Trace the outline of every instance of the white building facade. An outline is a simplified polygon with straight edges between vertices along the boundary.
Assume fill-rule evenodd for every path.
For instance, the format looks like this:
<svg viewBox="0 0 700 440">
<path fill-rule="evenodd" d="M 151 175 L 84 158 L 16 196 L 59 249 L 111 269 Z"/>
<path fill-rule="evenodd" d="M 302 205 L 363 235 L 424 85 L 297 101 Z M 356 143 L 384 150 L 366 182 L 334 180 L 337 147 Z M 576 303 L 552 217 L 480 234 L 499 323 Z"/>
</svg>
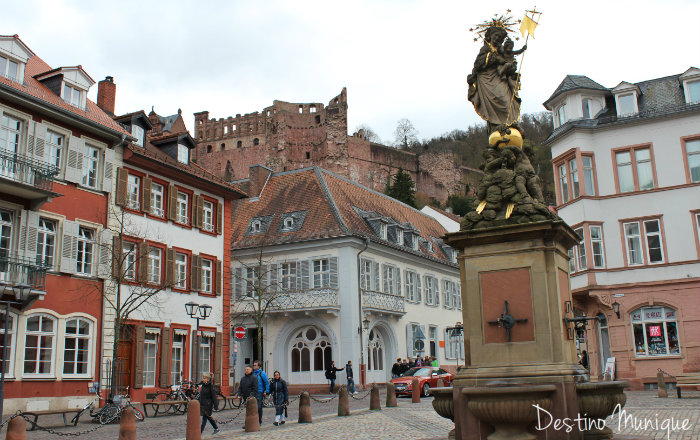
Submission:
<svg viewBox="0 0 700 440">
<path fill-rule="evenodd" d="M 439 240 L 446 232 L 437 221 L 397 201 L 321 169 L 313 168 L 273 174 L 262 166 L 251 168 L 251 199 L 236 202 L 233 235 L 232 269 L 234 289 L 231 321 L 249 327 L 254 324 L 249 313 L 262 289 L 255 286 L 264 286 L 263 299 L 271 301 L 263 325 L 264 357 L 257 353 L 255 339 L 258 329 L 249 329 L 248 338 L 237 342 L 235 371 L 239 378 L 245 365 L 261 357 L 269 374 L 277 369 L 295 388 L 326 390 L 327 382 L 324 373 L 332 359 L 339 369 L 352 360 L 356 383 L 385 382 L 391 378 L 391 368 L 396 359 L 436 356 L 442 368 L 454 371 L 464 358 L 461 335 L 451 330 L 462 319 L 459 274 L 455 252 Z M 339 372 L 338 383 L 345 384 L 345 373 Z M 289 194 L 304 194 L 303 199 Z"/>
<path fill-rule="evenodd" d="M 588 349 L 592 376 L 602 377 L 606 360 L 614 357 L 618 377 L 630 380 L 636 388 L 652 386 L 658 367 L 672 375 L 700 369 L 698 306 L 700 299 L 700 246 L 698 240 L 700 225 L 700 69 L 690 68 L 685 73 L 634 84 L 623 82 L 610 90 L 583 76 L 568 76 L 544 105 L 554 113 L 554 131 L 546 143 L 551 147 L 556 184 L 558 213 L 582 238 L 581 244 L 570 250 L 571 287 L 578 314 L 601 317 L 579 333 L 579 350 Z"/>
</svg>

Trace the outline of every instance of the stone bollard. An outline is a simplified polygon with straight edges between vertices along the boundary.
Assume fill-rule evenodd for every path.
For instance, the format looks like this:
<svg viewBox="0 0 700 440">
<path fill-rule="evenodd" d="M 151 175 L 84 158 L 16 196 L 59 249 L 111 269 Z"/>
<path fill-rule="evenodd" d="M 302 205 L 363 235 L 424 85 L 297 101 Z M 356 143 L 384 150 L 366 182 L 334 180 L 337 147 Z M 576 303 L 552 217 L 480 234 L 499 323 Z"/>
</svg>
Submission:
<svg viewBox="0 0 700 440">
<path fill-rule="evenodd" d="M 668 396 L 667 391 L 667 387 L 665 381 L 663 372 L 659 371 L 657 374 L 658 396 L 660 398 L 667 398 Z"/>
<path fill-rule="evenodd" d="M 201 425 L 200 404 L 198 400 L 192 400 L 187 403 L 186 435 L 186 440 L 201 440 Z"/>
<path fill-rule="evenodd" d="M 298 423 L 312 423 L 312 417 L 310 403 L 310 396 L 308 392 L 304 391 L 301 395 L 299 401 L 299 414 Z"/>
<path fill-rule="evenodd" d="M 245 427 L 245 432 L 256 432 L 260 431 L 259 415 L 258 410 L 258 405 L 256 397 L 249 397 L 246 402 L 246 411 L 244 429 Z"/>
<path fill-rule="evenodd" d="M 119 440 L 137 440 L 135 417 L 134 410 L 128 407 L 124 409 L 121 415 L 120 422 L 119 436 Z"/>
<path fill-rule="evenodd" d="M 341 386 L 338 392 L 338 416 L 350 416 L 349 405 L 349 401 L 347 387 L 345 386 Z"/>
<path fill-rule="evenodd" d="M 419 379 L 415 376 L 412 381 L 412 403 L 418 403 L 420 402 L 420 398 L 421 392 L 419 385 Z"/>
<path fill-rule="evenodd" d="M 386 407 L 396 407 L 398 406 L 396 396 L 394 384 L 392 382 L 388 382 L 386 385 Z"/>
<path fill-rule="evenodd" d="M 25 418 L 21 417 L 16 417 L 9 422 L 6 435 L 6 440 L 26 440 L 26 427 Z"/>
<path fill-rule="evenodd" d="M 379 391 L 379 389 L 375 382 L 374 384 L 373 382 L 371 389 L 370 396 L 370 410 L 381 410 Z"/>
<path fill-rule="evenodd" d="M 436 387 L 443 387 L 445 386 L 444 381 L 442 378 L 439 378 L 437 381 Z"/>
</svg>

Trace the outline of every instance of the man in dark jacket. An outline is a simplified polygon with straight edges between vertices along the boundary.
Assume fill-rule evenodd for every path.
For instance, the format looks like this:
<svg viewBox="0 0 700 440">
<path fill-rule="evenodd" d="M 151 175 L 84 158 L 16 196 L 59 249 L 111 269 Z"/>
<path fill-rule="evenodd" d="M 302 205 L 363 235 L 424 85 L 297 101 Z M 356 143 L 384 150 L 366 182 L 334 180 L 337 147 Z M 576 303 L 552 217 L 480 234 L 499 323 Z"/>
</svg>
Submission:
<svg viewBox="0 0 700 440">
<path fill-rule="evenodd" d="M 217 434 L 219 431 L 218 427 L 215 421 L 212 417 L 212 413 L 217 396 L 213 385 L 211 381 L 211 377 L 210 373 L 204 373 L 199 395 L 200 409 L 200 413 L 202 417 L 201 430 L 202 433 L 208 420 L 214 429 L 213 434 Z"/>
<path fill-rule="evenodd" d="M 250 397 L 256 397 L 258 390 L 258 383 L 259 379 L 254 375 L 252 367 L 248 365 L 245 368 L 245 375 L 241 378 L 238 391 L 238 395 L 244 400 L 248 399 Z"/>
<path fill-rule="evenodd" d="M 401 359 L 397 358 L 396 362 L 393 365 L 391 371 L 392 375 L 392 379 L 398 377 L 401 373 Z"/>
<path fill-rule="evenodd" d="M 347 389 L 348 393 L 356 394 L 354 381 L 354 377 L 352 365 L 352 361 L 348 360 L 345 369 L 347 380 Z"/>
<path fill-rule="evenodd" d="M 330 364 L 329 368 L 326 370 L 325 374 L 326 378 L 330 381 L 330 389 L 329 393 L 334 395 L 335 381 L 337 377 L 336 372 L 338 371 L 342 371 L 342 369 L 336 368 L 335 365 L 334 361 L 331 361 Z"/>
</svg>

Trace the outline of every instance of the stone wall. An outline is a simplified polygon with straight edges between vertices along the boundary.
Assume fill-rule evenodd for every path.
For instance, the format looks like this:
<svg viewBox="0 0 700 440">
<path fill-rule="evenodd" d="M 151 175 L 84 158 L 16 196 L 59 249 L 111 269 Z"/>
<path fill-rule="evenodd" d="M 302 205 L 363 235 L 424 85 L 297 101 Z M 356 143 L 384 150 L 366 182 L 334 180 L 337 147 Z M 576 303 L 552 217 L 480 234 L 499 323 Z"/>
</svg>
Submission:
<svg viewBox="0 0 700 440">
<path fill-rule="evenodd" d="M 347 121 L 347 92 L 345 87 L 339 95 L 330 100 L 326 107 L 321 103 L 298 104 L 275 100 L 272 105 L 259 112 L 211 120 L 207 111 L 195 113 L 195 138 L 197 145 L 195 156 L 198 164 L 225 178 L 232 180 L 247 178 L 249 165 L 262 164 L 278 172 L 312 166 L 319 166 L 380 192 L 384 191 L 388 178 L 400 168 L 410 173 L 416 185 L 417 192 L 444 202 L 450 194 L 463 194 L 466 182 L 474 185 L 480 172 L 456 165 L 450 153 L 425 153 L 417 154 L 378 144 L 371 143 L 365 139 L 362 131 L 349 136 Z"/>
</svg>

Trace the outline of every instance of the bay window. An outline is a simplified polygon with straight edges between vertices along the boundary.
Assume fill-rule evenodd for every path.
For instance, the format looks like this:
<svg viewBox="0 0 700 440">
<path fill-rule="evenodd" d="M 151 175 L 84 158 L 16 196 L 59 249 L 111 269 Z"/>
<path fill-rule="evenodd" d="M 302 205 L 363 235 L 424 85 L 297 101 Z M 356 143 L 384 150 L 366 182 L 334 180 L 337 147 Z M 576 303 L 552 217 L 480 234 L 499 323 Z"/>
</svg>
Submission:
<svg viewBox="0 0 700 440">
<path fill-rule="evenodd" d="M 633 148 L 615 152 L 617 179 L 620 192 L 627 192 L 651 189 L 655 188 L 654 169 L 651 154 L 651 149 L 647 147 Z"/>
<path fill-rule="evenodd" d="M 592 225 L 589 228 L 589 232 L 590 236 L 593 261 L 594 268 L 604 268 L 605 266 L 604 247 L 603 243 L 602 226 Z"/>
<path fill-rule="evenodd" d="M 577 167 L 577 162 L 575 158 L 569 161 L 569 169 L 571 177 L 571 182 L 573 199 L 574 198 L 580 197 L 579 179 Z"/>
<path fill-rule="evenodd" d="M 664 262 L 663 241 L 661 231 L 661 224 L 660 219 L 650 219 L 648 220 L 640 220 L 623 223 L 623 227 L 627 253 L 627 261 L 629 265 L 654 264 Z"/>
<path fill-rule="evenodd" d="M 559 174 L 558 172 L 560 187 L 561 204 L 568 202 L 569 198 L 568 182 L 567 175 L 566 165 L 563 164 L 558 167 Z"/>
</svg>

